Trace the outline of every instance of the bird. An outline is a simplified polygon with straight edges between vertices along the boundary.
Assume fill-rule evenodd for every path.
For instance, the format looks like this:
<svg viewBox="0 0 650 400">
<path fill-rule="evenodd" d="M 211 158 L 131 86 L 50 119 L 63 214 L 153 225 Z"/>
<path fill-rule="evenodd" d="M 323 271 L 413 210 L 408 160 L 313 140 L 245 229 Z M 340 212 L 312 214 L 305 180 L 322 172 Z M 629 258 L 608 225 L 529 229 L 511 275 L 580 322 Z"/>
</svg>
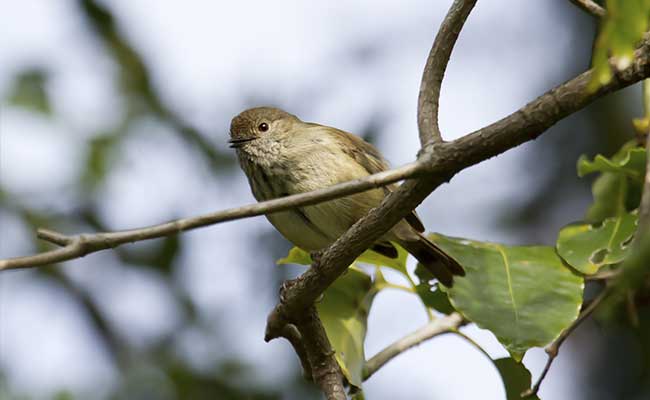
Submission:
<svg viewBox="0 0 650 400">
<path fill-rule="evenodd" d="M 246 175 L 253 194 L 257 201 L 269 200 L 320 189 L 387 170 L 390 166 L 377 148 L 359 137 L 339 129 L 314 123 L 304 122 L 294 115 L 277 108 L 264 106 L 247 109 L 233 118 L 230 127 L 230 147 L 235 149 L 240 166 Z M 398 186 L 394 184 L 315 204 L 265 215 L 271 224 L 288 240 L 298 247 L 309 252 L 317 252 L 326 248 L 373 208 L 377 207 L 386 196 Z M 402 247 L 417 259 L 439 282 L 448 287 L 453 286 L 453 275 L 464 276 L 465 272 L 461 265 L 424 235 L 424 226 L 417 214 L 413 210 L 371 246 L 371 250 L 394 259 L 399 255 L 394 243 Z"/>
</svg>

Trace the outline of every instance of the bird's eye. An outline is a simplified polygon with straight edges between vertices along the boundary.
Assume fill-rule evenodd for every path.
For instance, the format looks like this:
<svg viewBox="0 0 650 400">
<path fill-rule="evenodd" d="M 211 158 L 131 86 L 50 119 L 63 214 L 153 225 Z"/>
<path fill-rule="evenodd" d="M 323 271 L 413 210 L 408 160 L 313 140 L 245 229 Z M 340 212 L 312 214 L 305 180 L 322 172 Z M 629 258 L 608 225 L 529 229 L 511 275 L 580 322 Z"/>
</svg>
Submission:
<svg viewBox="0 0 650 400">
<path fill-rule="evenodd" d="M 261 123 L 258 127 L 259 131 L 264 132 L 268 131 L 269 127 L 267 123 Z"/>
</svg>

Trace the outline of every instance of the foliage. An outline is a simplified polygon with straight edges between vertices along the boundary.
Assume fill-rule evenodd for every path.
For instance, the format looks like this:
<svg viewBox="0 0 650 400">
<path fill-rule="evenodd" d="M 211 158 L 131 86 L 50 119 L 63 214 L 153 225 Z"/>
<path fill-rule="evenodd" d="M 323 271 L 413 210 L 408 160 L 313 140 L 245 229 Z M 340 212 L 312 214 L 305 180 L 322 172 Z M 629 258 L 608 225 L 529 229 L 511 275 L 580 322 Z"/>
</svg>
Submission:
<svg viewBox="0 0 650 400">
<path fill-rule="evenodd" d="M 609 83 L 612 78 L 612 72 L 610 66 L 610 56 L 616 69 L 621 70 L 629 66 L 633 59 L 635 47 L 648 29 L 648 18 L 650 14 L 650 0 L 606 0 L 606 8 L 607 12 L 601 24 L 599 33 L 595 43 L 592 59 L 592 66 L 594 70 L 590 89 L 593 90 L 600 86 Z"/>
<path fill-rule="evenodd" d="M 498 371 L 501 377 L 505 387 L 507 400 L 517 400 L 521 399 L 521 394 L 531 387 L 531 375 L 530 373 L 521 362 L 518 362 L 511 358 L 502 358 L 500 359 L 494 360 L 494 364 Z M 533 395 L 527 399 L 530 400 L 539 400 L 538 395 Z"/>
<path fill-rule="evenodd" d="M 13 105 L 19 106 L 43 114 L 50 114 L 52 110 L 48 94 L 46 89 L 47 77 L 47 73 L 41 69 L 37 68 L 32 68 L 22 72 L 15 78 L 13 86 L 8 96 L 8 102 Z"/>
<path fill-rule="evenodd" d="M 542 246 L 515 246 L 430 234 L 429 238 L 464 266 L 466 277 L 456 277 L 453 287 L 445 288 L 437 283 L 427 270 L 418 265 L 414 272 L 417 284 L 406 268 L 407 253 L 399 247 L 398 259 L 390 259 L 367 250 L 356 262 L 376 265 L 374 279 L 354 265 L 327 290 L 319 307 L 327 333 L 337 353 L 337 358 L 348 380 L 360 389 L 364 358 L 364 343 L 367 318 L 376 292 L 388 288 L 403 288 L 418 296 L 427 310 L 447 314 L 457 311 L 468 321 L 492 332 L 510 353 L 511 357 L 492 361 L 500 373 L 509 399 L 519 398 L 519 394 L 530 387 L 531 375 L 520 361 L 529 348 L 547 346 L 577 319 L 583 301 L 584 275 L 596 273 L 601 266 L 617 267 L 630 256 L 631 242 L 636 228 L 637 214 L 627 209 L 638 206 L 638 195 L 628 200 L 629 195 L 640 191 L 641 178 L 645 173 L 646 151 L 632 142 L 626 144 L 611 159 L 598 154 L 592 162 L 583 156 L 578 163 L 578 175 L 601 174 L 594 183 L 594 203 L 588 213 L 591 222 L 570 223 L 559 232 L 556 247 Z M 312 262 L 309 254 L 294 247 L 279 263 L 293 263 L 308 265 Z M 411 287 L 403 287 L 386 281 L 380 269 L 386 266 L 404 275 Z M 603 185 L 603 176 L 625 183 L 624 191 L 618 185 Z M 612 201 L 619 201 L 616 207 L 610 206 Z"/>
<path fill-rule="evenodd" d="M 467 275 L 457 280 L 452 288 L 446 289 L 452 305 L 469 320 L 494 333 L 516 361 L 520 361 L 526 351 L 532 347 L 542 347 L 548 344 L 576 319 L 582 301 L 583 279 L 565 267 L 553 248 L 544 246 L 513 246 L 451 238 L 437 234 L 430 236 L 439 246 L 463 265 Z"/>
</svg>

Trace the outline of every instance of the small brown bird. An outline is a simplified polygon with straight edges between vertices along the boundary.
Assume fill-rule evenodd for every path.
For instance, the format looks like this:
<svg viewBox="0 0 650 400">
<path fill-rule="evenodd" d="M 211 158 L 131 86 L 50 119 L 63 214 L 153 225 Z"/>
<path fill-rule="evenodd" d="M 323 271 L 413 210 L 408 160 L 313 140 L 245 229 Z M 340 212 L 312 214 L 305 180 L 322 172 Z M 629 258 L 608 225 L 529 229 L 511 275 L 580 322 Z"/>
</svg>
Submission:
<svg viewBox="0 0 650 400">
<path fill-rule="evenodd" d="M 388 164 L 376 148 L 359 137 L 334 128 L 301 121 L 295 116 L 279 109 L 268 107 L 259 107 L 244 111 L 232 120 L 230 131 L 230 145 L 236 150 L 241 167 L 247 176 L 255 198 L 260 201 L 311 191 L 383 171 L 388 168 Z M 267 215 L 268 219 L 284 237 L 303 250 L 316 251 L 325 248 L 332 243 L 370 210 L 379 205 L 386 194 L 395 189 L 394 185 L 379 189 L 375 189 L 322 203 Z M 424 236 L 424 226 L 415 212 L 411 212 L 372 246 L 372 250 L 392 258 L 397 257 L 397 250 L 391 242 L 399 244 L 411 254 L 445 286 L 452 286 L 454 275 L 464 276 L 464 270 L 459 264 Z"/>
</svg>

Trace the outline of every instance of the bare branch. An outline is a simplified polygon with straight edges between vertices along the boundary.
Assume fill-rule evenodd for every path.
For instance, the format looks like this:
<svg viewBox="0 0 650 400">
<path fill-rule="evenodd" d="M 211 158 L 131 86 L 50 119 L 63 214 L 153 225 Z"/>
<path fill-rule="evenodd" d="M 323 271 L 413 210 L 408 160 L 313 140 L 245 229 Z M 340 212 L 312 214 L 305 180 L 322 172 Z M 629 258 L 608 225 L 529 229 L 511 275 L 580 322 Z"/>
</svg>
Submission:
<svg viewBox="0 0 650 400">
<path fill-rule="evenodd" d="M 411 348 L 420 344 L 425 341 L 442 334 L 454 331 L 462 324 L 463 319 L 457 312 L 450 315 L 435 319 L 426 325 L 391 344 L 371 358 L 365 364 L 363 379 L 365 380 L 369 378 L 391 359 Z"/>
<path fill-rule="evenodd" d="M 443 142 L 438 121 L 440 92 L 443 78 L 454 46 L 461 30 L 469 14 L 476 3 L 476 0 L 454 0 L 454 1 L 439 29 L 428 57 L 421 83 L 418 101 L 418 127 L 421 145 L 424 147 L 429 142 L 439 143 Z"/>
<path fill-rule="evenodd" d="M 335 357 L 335 352 L 332 348 L 320 319 L 314 306 L 311 306 L 297 317 L 295 323 L 302 337 L 302 342 L 308 359 L 311 366 L 311 370 L 314 381 L 318 384 L 328 400 L 346 400 L 346 395 L 344 385 L 344 377 L 342 372 Z"/>
<path fill-rule="evenodd" d="M 583 310 L 575 321 L 566 329 L 562 332 L 558 338 L 545 349 L 548 356 L 547 362 L 539 378 L 532 388 L 522 393 L 522 397 L 529 397 L 537 394 L 541 384 L 545 378 L 552 364 L 559 352 L 559 348 L 570 334 L 585 320 L 590 316 L 593 312 L 611 292 L 610 288 L 608 285 L 600 292 L 598 296 L 591 301 L 587 307 Z"/>
<path fill-rule="evenodd" d="M 313 380 L 311 367 L 304 344 L 302 342 L 302 336 L 296 326 L 292 324 L 287 324 L 284 328 L 281 336 L 288 340 L 290 342 L 299 358 L 303 371 L 303 377 L 309 381 Z"/>
<path fill-rule="evenodd" d="M 181 219 L 153 226 L 129 230 L 68 236 L 54 231 L 41 229 L 37 232 L 39 238 L 64 247 L 50 251 L 31 256 L 13 258 L 0 261 L 0 270 L 34 267 L 56 263 L 82 257 L 91 253 L 129 243 L 162 237 L 223 222 L 281 211 L 297 207 L 314 204 L 387 185 L 404 179 L 418 176 L 423 173 L 424 166 L 418 162 L 414 162 L 395 169 L 378 173 L 359 179 L 338 184 L 327 188 L 230 209 L 191 218 Z"/>
<path fill-rule="evenodd" d="M 601 18 L 606 16 L 606 10 L 601 6 L 592 0 L 570 0 L 573 4 L 585 11 L 596 17 Z"/>
</svg>

